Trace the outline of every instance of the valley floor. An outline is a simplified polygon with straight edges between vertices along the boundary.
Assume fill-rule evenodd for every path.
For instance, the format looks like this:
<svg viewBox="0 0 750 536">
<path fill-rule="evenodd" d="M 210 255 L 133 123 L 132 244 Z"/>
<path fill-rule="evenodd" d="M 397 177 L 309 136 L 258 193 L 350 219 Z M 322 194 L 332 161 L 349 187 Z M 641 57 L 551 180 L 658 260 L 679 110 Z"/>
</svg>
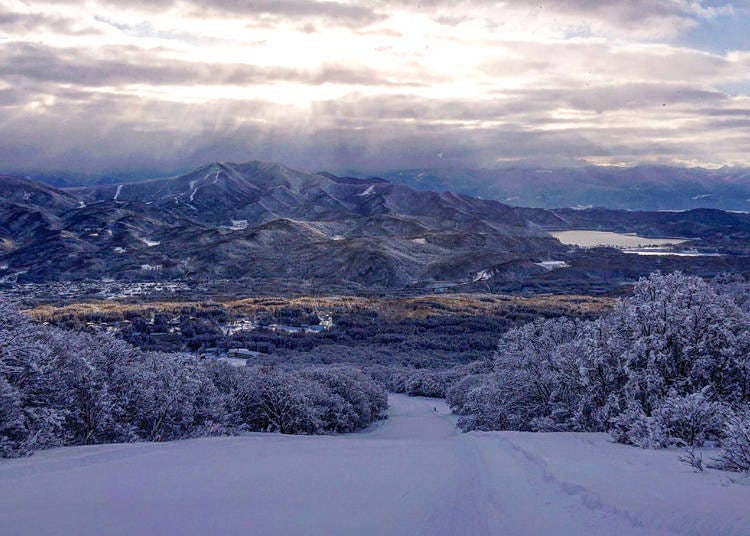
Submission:
<svg viewBox="0 0 750 536">
<path fill-rule="evenodd" d="M 443 401 L 391 395 L 391 418 L 361 434 L 322 437 L 255 434 L 242 437 L 200 439 L 157 444 L 132 444 L 66 448 L 39 452 L 30 458 L 0 461 L 0 531 L 4 535 L 246 534 L 263 535 L 414 534 L 435 535 L 617 535 L 695 534 L 750 535 L 750 482 L 741 476 L 708 470 L 699 474 L 677 461 L 676 451 L 650 451 L 614 444 L 603 434 L 456 433 L 453 419 Z"/>
</svg>

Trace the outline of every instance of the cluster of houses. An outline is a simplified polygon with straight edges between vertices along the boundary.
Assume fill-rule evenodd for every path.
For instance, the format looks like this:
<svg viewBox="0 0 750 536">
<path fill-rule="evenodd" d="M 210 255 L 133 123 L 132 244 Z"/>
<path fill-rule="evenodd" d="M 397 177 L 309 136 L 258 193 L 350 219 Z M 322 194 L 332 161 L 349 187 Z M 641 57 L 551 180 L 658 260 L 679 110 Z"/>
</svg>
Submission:
<svg viewBox="0 0 750 536">
<path fill-rule="evenodd" d="M 246 319 L 242 319 L 227 325 L 224 330 L 225 334 L 229 335 L 243 331 L 250 331 L 261 328 L 268 330 L 289 333 L 321 333 L 331 329 L 334 325 L 331 314 L 318 314 L 319 323 L 315 325 L 305 324 L 299 326 L 295 326 L 279 324 L 272 324 L 264 326 L 260 326 L 252 320 Z M 220 350 L 219 348 L 211 347 L 204 350 L 200 355 L 200 359 L 215 359 L 219 361 L 225 362 L 233 366 L 247 366 L 248 360 L 263 355 L 259 352 L 243 348 L 231 348 L 225 351 Z"/>
<path fill-rule="evenodd" d="M 318 315 L 319 323 L 314 325 L 308 324 L 304 324 L 300 326 L 295 326 L 276 324 L 271 324 L 265 327 L 265 329 L 289 333 L 321 333 L 332 328 L 334 324 L 331 315 L 326 314 L 324 315 Z"/>
<path fill-rule="evenodd" d="M 311 334 L 322 333 L 334 327 L 334 323 L 331 314 L 318 314 L 319 324 L 303 324 L 298 326 L 283 324 L 261 324 L 253 319 L 244 318 L 236 320 L 221 326 L 222 333 L 226 336 L 248 331 L 263 330 L 293 334 Z M 244 348 L 236 348 L 222 349 L 215 347 L 203 348 L 199 353 L 200 359 L 214 359 L 226 362 L 236 366 L 244 366 L 248 360 L 261 355 L 262 353 Z M 179 344 L 182 336 L 182 321 L 180 317 L 173 317 L 167 321 L 160 331 L 147 331 L 151 343 L 174 343 Z M 98 331 L 102 331 L 115 335 L 133 327 L 133 322 L 125 319 L 113 321 L 86 322 L 86 327 Z M 155 316 L 153 312 L 145 321 L 146 326 L 155 326 Z M 199 320 L 192 316 L 189 320 Z"/>
<path fill-rule="evenodd" d="M 136 282 L 116 281 L 111 279 L 93 280 L 71 282 L 19 283 L 15 280 L 16 272 L 5 277 L 0 269 L 0 285 L 7 284 L 7 288 L 2 289 L 3 293 L 15 298 L 24 299 L 34 298 L 47 301 L 75 299 L 79 300 L 83 297 L 102 299 L 113 299 L 160 295 L 171 296 L 175 294 L 189 291 L 190 287 L 185 282 L 175 281 L 147 282 Z"/>
<path fill-rule="evenodd" d="M 199 359 L 214 359 L 218 361 L 227 363 L 233 366 L 246 366 L 251 358 L 258 357 L 262 355 L 260 352 L 254 351 L 244 348 L 234 348 L 230 349 L 225 352 L 221 351 L 217 348 L 207 348 L 204 352 L 199 355 Z"/>
</svg>

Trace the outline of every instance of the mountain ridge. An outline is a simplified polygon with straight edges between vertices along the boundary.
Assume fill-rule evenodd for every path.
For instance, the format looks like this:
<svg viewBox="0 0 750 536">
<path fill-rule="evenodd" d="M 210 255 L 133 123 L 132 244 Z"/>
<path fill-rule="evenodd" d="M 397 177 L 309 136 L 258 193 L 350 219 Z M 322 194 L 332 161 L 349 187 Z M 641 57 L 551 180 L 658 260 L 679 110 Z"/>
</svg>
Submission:
<svg viewBox="0 0 750 536">
<path fill-rule="evenodd" d="M 304 173 L 280 164 L 255 161 L 244 163 L 209 163 L 179 177 L 60 190 L 25 178 L 0 177 L 0 281 L 40 281 L 95 279 L 138 280 L 201 278 L 307 281 L 365 288 L 420 288 L 483 285 L 534 278 L 553 279 L 549 266 L 569 266 L 574 278 L 610 280 L 612 274 L 638 274 L 656 267 L 690 268 L 700 264 L 706 275 L 731 268 L 750 251 L 750 216 L 710 209 L 675 212 L 644 212 L 602 209 L 574 210 L 519 207 L 453 192 L 422 191 L 380 178 L 360 179 L 324 173 Z M 670 259 L 634 259 L 632 255 L 581 251 L 559 243 L 549 230 L 590 229 L 654 236 L 682 236 L 694 239 L 692 246 L 730 256 L 693 262 Z"/>
<path fill-rule="evenodd" d="M 526 165 L 479 169 L 457 167 L 372 170 L 369 174 L 358 170 L 341 170 L 340 177 L 324 170 L 313 174 L 333 177 L 340 181 L 365 184 L 381 181 L 407 185 L 423 191 L 452 191 L 471 196 L 497 200 L 515 206 L 555 209 L 567 207 L 603 207 L 613 209 L 646 210 L 679 210 L 702 208 L 750 211 L 750 168 L 726 166 L 719 168 L 685 167 L 665 165 L 643 164 L 634 166 L 589 166 L 562 168 L 548 168 Z M 157 180 L 153 179 L 121 180 L 84 177 L 76 179 L 66 175 L 64 179 L 44 176 L 39 180 L 56 187 L 68 187 L 107 186 Z M 172 177 L 185 176 L 185 172 Z M 230 163 L 218 162 L 213 165 Z"/>
<path fill-rule="evenodd" d="M 521 214 L 503 204 L 449 193 L 423 192 L 379 179 L 359 180 L 327 174 L 303 173 L 279 164 L 254 161 L 242 164 L 224 163 L 206 164 L 183 176 L 166 179 L 60 190 L 59 196 L 70 201 L 37 226 L 33 236 L 20 236 L 7 221 L 0 222 L 0 232 L 17 246 L 2 257 L 10 269 L 20 271 L 27 280 L 106 277 L 123 278 L 155 277 L 155 272 L 172 277 L 193 273 L 213 277 L 284 277 L 302 279 L 339 279 L 367 286 L 397 287 L 461 272 L 463 279 L 470 279 L 473 272 L 487 268 L 478 261 L 497 263 L 562 250 L 562 245 L 547 234 L 529 225 Z M 24 207 L 15 194 L 6 196 L 20 210 L 43 212 L 44 207 Z M 39 192 L 56 192 L 51 187 L 37 183 Z"/>
</svg>

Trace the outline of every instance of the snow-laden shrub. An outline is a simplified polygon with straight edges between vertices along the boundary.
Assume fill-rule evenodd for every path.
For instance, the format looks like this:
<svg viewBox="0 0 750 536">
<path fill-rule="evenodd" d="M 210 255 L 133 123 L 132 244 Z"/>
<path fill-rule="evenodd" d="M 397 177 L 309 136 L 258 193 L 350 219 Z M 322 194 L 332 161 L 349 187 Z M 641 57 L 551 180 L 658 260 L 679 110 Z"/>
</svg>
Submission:
<svg viewBox="0 0 750 536">
<path fill-rule="evenodd" d="M 637 403 L 631 403 L 626 410 L 613 419 L 609 431 L 614 440 L 618 442 L 652 449 L 663 448 L 669 446 L 670 442 L 668 433 L 656 418 L 647 416 Z"/>
<path fill-rule="evenodd" d="M 497 389 L 497 384 L 490 382 L 486 382 L 475 386 L 467 391 L 463 406 L 463 413 L 458 417 L 457 426 L 464 432 L 475 430 L 481 431 L 504 430 L 511 427 L 506 414 L 502 409 L 503 393 Z"/>
<path fill-rule="evenodd" d="M 242 428 L 249 430 L 290 434 L 320 434 L 348 432 L 363 428 L 386 415 L 387 401 L 385 390 L 359 371 L 342 367 L 328 369 L 316 368 L 299 373 L 266 367 L 240 368 L 240 374 L 244 374 L 247 385 L 242 403 L 246 407 L 240 412 Z"/>
<path fill-rule="evenodd" d="M 574 340 L 580 329 L 580 323 L 565 319 L 536 321 L 508 332 L 500 340 L 495 355 L 493 377 L 500 405 L 498 410 L 505 415 L 503 420 L 510 429 L 525 430 L 535 430 L 539 426 L 546 428 L 553 426 L 565 429 L 571 408 L 564 403 L 578 386 L 566 380 L 570 367 L 576 365 L 571 362 L 571 354 L 566 351 L 569 343 Z"/>
<path fill-rule="evenodd" d="M 410 396 L 421 396 L 437 398 L 444 398 L 452 379 L 446 371 L 438 371 L 421 369 L 412 373 L 406 378 L 405 385 L 405 391 Z"/>
<path fill-rule="evenodd" d="M 340 398 L 343 403 L 343 408 L 329 408 L 329 416 L 326 420 L 326 429 L 335 432 L 348 432 L 365 427 L 376 420 L 383 418 L 387 409 L 387 394 L 367 376 L 356 369 L 344 367 L 326 368 L 317 367 L 303 371 L 301 376 L 324 387 L 331 401 Z"/>
<path fill-rule="evenodd" d="M 678 457 L 679 461 L 686 464 L 693 468 L 697 472 L 704 472 L 703 457 L 701 451 L 696 451 L 694 447 L 690 447 L 686 449 L 684 454 Z"/>
<path fill-rule="evenodd" d="M 703 391 L 685 396 L 668 396 L 654 412 L 653 417 L 668 438 L 668 443 L 672 445 L 694 447 L 703 445 L 705 441 L 719 439 L 726 417 L 726 409 L 723 404 L 708 399 Z"/>
<path fill-rule="evenodd" d="M 468 365 L 457 366 L 447 370 L 438 370 L 427 368 L 417 368 L 399 365 L 379 366 L 371 366 L 366 369 L 369 375 L 387 388 L 391 392 L 408 394 L 410 396 L 420 396 L 436 398 L 445 398 L 449 389 L 458 381 L 465 376 L 473 372 L 479 362 L 475 362 Z"/>
<path fill-rule="evenodd" d="M 251 419 L 246 423 L 251 431 L 279 432 L 285 434 L 305 434 L 324 433 L 323 414 L 325 409 L 314 402 L 323 397 L 318 384 L 303 382 L 296 374 L 269 368 L 256 368 L 248 372 L 248 379 L 251 384 L 249 404 Z"/>
<path fill-rule="evenodd" d="M 719 439 L 726 416 L 726 410 L 722 404 L 708 400 L 702 391 L 686 396 L 668 396 L 649 417 L 638 403 L 632 401 L 627 409 L 612 420 L 610 433 L 616 441 L 641 447 L 654 449 L 672 446 L 699 447 L 707 440 Z"/>
<path fill-rule="evenodd" d="M 731 415 L 727 421 L 724 430 L 724 436 L 721 443 L 722 449 L 722 454 L 714 462 L 713 467 L 725 470 L 740 472 L 750 472 L 750 407 L 745 407 L 742 412 Z"/>
<path fill-rule="evenodd" d="M 490 372 L 469 377 L 456 383 L 448 392 L 448 401 L 459 414 L 467 415 L 466 421 L 476 428 L 489 429 L 507 429 L 527 431 L 604 430 L 609 422 L 608 414 L 609 388 L 616 376 L 602 361 L 606 362 L 606 352 L 597 350 L 601 345 L 597 338 L 603 337 L 601 327 L 594 323 L 587 324 L 566 319 L 538 320 L 509 331 L 499 341 Z M 481 416 L 467 417 L 472 410 L 463 404 L 470 382 L 492 385 L 494 410 L 503 417 L 498 420 L 487 407 Z M 474 407 L 478 407 L 479 401 L 473 400 Z"/>
<path fill-rule="evenodd" d="M 20 392 L 0 376 L 0 457 L 10 457 L 23 455 L 29 450 L 25 444 L 28 437 L 28 431 L 26 425 L 26 419 L 22 409 Z"/>
<path fill-rule="evenodd" d="M 460 415 L 466 415 L 471 411 L 471 407 L 467 404 L 468 400 L 468 396 L 472 389 L 487 383 L 491 376 L 488 374 L 472 374 L 464 377 L 454 384 L 448 391 L 446 395 L 446 400 L 453 413 Z"/>
</svg>

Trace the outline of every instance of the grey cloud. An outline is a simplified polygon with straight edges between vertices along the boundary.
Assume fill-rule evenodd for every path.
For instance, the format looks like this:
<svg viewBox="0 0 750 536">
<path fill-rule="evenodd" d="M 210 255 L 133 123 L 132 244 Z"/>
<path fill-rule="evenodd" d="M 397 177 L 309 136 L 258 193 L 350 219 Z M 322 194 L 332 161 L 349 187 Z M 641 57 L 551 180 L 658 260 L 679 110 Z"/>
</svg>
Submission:
<svg viewBox="0 0 750 536">
<path fill-rule="evenodd" d="M 424 12 L 431 11 L 435 20 L 443 25 L 454 26 L 464 21 L 465 15 L 478 7 L 484 7 L 490 13 L 484 21 L 488 27 L 502 28 L 506 18 L 506 8 L 523 12 L 528 15 L 552 18 L 563 27 L 576 34 L 653 36 L 658 35 L 675 37 L 704 20 L 713 18 L 722 13 L 730 13 L 737 10 L 737 4 L 746 4 L 745 0 L 731 2 L 727 0 L 552 0 L 530 2 L 526 0 L 471 0 L 464 2 L 453 0 L 422 0 L 416 8 L 409 0 L 394 1 L 386 0 L 379 5 L 398 5 L 406 9 L 418 9 Z"/>
<path fill-rule="evenodd" d="M 610 17 L 633 24 L 643 23 L 645 18 L 666 18 L 676 16 L 694 16 L 696 13 L 690 2 L 685 2 L 677 0 L 556 0 L 552 2 L 541 3 L 542 7 L 581 14 L 596 14 L 606 17 Z M 711 2 L 695 2 L 708 8 Z"/>
<path fill-rule="evenodd" d="M 711 128 L 718 129 L 746 129 L 744 130 L 750 129 L 750 114 L 747 115 L 749 116 L 744 118 L 726 119 L 712 122 L 707 125 Z M 747 139 L 750 140 L 750 136 L 747 136 Z"/>
<path fill-rule="evenodd" d="M 131 46 L 109 47 L 97 49 L 96 55 L 76 49 L 59 49 L 27 42 L 0 44 L 0 73 L 6 77 L 19 76 L 39 81 L 48 81 L 92 87 L 141 83 L 155 85 L 243 85 L 287 81 L 309 84 L 335 83 L 357 85 L 396 85 L 409 84 L 420 85 L 427 82 L 424 76 L 414 76 L 411 81 L 403 78 L 393 79 L 366 67 L 350 67 L 342 65 L 326 65 L 307 71 L 282 67 L 265 67 L 242 64 L 212 64 L 183 61 L 161 57 L 157 51 L 150 51 Z"/>
<path fill-rule="evenodd" d="M 362 6 L 329 1 L 287 0 L 191 0 L 197 8 L 211 12 L 243 14 L 266 14 L 287 17 L 319 17 L 367 23 L 378 21 L 383 17 L 370 9 Z"/>
<path fill-rule="evenodd" d="M 498 6 L 508 5 L 532 8 L 541 12 L 545 11 L 583 15 L 593 15 L 620 21 L 635 23 L 641 23 L 648 18 L 665 18 L 677 16 L 695 17 L 704 13 L 708 16 L 712 10 L 717 10 L 731 6 L 732 2 L 709 0 L 688 1 L 676 0 L 558 0 L 529 2 L 525 0 L 472 0 L 463 4 L 471 5 Z M 457 5 L 455 0 L 424 0 L 419 2 L 419 6 L 429 8 Z M 382 4 L 389 5 L 413 6 L 415 4 L 407 0 L 396 2 L 387 0 Z"/>
<path fill-rule="evenodd" d="M 98 5 L 154 12 L 175 8 L 186 9 L 188 13 L 194 16 L 273 16 L 287 19 L 302 18 L 321 18 L 349 23 L 369 24 L 383 18 L 381 15 L 369 7 L 332 1 L 298 0 L 184 0 L 180 2 L 176 0 L 101 0 Z M 83 8 L 88 4 L 85 0 L 56 0 L 55 5 L 66 4 Z"/>
<path fill-rule="evenodd" d="M 600 112 L 616 110 L 637 110 L 647 108 L 657 108 L 667 105 L 719 103 L 727 99 L 726 95 L 716 90 L 706 90 L 685 85 L 659 84 L 639 84 L 618 84 L 595 87 L 587 87 L 576 89 L 554 90 L 556 89 L 538 90 L 516 94 L 517 98 L 529 102 L 542 102 L 548 105 L 559 105 L 564 104 L 574 109 Z"/>
<path fill-rule="evenodd" d="M 0 89 L 0 107 L 7 106 L 14 106 L 20 104 L 27 101 L 28 96 L 25 92 L 21 91 L 16 88 L 10 88 L 6 89 Z"/>
<path fill-rule="evenodd" d="M 606 77 L 615 80 L 650 82 L 657 80 L 663 83 L 715 83 L 720 80 L 745 79 L 750 68 L 750 56 L 743 56 L 735 60 L 727 56 L 706 53 L 699 50 L 661 46 L 616 46 L 594 41 L 572 41 L 563 43 L 545 42 L 519 42 L 508 45 L 512 52 L 524 58 L 555 58 L 554 62 L 548 62 L 548 77 L 556 76 L 561 77 L 574 72 L 576 77 L 584 80 L 589 77 L 594 81 Z M 516 67 L 525 72 L 523 62 L 508 65 L 505 48 L 498 51 L 499 60 L 487 62 L 482 68 L 487 74 L 494 75 L 512 72 Z M 528 71 L 538 71 L 539 67 L 534 59 Z"/>
<path fill-rule="evenodd" d="M 101 30 L 81 23 L 80 21 L 65 17 L 43 14 L 35 14 L 12 12 L 0 12 L 0 27 L 3 32 L 11 35 L 35 33 L 36 32 L 48 32 L 72 35 L 94 35 L 101 34 Z"/>
<path fill-rule="evenodd" d="M 740 108 L 710 108 L 708 109 L 701 109 L 696 111 L 701 115 L 712 116 L 727 117 L 746 118 L 750 118 L 750 108 L 746 109 Z"/>
<path fill-rule="evenodd" d="M 360 121 L 406 120 L 431 121 L 519 121 L 544 123 L 549 120 L 544 113 L 562 107 L 586 111 L 604 112 L 608 111 L 657 109 L 667 105 L 671 107 L 720 104 L 729 98 L 719 91 L 698 89 L 687 85 L 654 84 L 617 84 L 594 87 L 508 91 L 499 92 L 496 99 L 471 100 L 447 99 L 428 99 L 410 95 L 386 95 L 367 97 L 353 97 L 316 103 L 315 112 L 324 116 L 335 116 L 340 120 L 349 119 L 353 125 Z"/>
</svg>

